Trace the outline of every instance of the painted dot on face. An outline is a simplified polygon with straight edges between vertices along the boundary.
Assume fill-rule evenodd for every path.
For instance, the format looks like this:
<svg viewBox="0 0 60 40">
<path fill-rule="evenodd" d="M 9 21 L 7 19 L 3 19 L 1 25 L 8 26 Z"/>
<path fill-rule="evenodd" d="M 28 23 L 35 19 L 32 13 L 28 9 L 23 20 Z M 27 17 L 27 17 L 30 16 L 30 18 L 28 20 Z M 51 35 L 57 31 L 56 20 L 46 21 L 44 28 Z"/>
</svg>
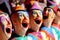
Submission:
<svg viewBox="0 0 60 40">
<path fill-rule="evenodd" d="M 19 16 L 23 16 L 24 15 L 28 17 L 29 17 L 28 12 L 26 11 L 18 11 L 17 14 L 18 12 Z"/>
</svg>

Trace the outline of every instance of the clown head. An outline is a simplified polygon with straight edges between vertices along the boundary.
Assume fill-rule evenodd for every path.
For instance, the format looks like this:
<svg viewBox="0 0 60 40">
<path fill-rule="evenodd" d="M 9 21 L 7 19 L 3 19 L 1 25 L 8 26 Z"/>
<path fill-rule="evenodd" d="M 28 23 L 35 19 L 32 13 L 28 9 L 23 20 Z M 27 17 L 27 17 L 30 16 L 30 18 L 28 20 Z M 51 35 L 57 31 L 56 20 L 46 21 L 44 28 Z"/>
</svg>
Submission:
<svg viewBox="0 0 60 40">
<path fill-rule="evenodd" d="M 0 20 L 2 24 L 2 29 L 5 34 L 9 40 L 10 36 L 11 38 L 12 30 L 12 24 L 9 18 L 8 14 L 4 13 L 5 12 L 0 12 Z"/>
<path fill-rule="evenodd" d="M 49 7 L 45 7 L 43 13 L 44 25 L 48 26 L 48 24 L 52 24 L 53 21 L 55 16 L 53 9 Z"/>
<path fill-rule="evenodd" d="M 55 16 L 53 9 L 49 7 L 45 7 L 43 13 L 43 17 L 44 21 L 46 19 L 54 19 L 54 14 Z"/>
<path fill-rule="evenodd" d="M 29 15 L 30 19 L 30 25 L 31 29 L 37 32 L 38 32 L 42 23 L 42 18 L 43 20 L 42 16 L 42 12 L 40 8 L 40 7 L 37 2 L 35 2 L 31 9 L 31 12 L 29 13 L 30 17 Z"/>
<path fill-rule="evenodd" d="M 16 12 L 13 14 L 11 18 L 12 18 L 13 26 L 14 24 L 15 33 L 20 36 L 24 36 L 25 35 L 27 30 L 28 30 L 29 24 L 29 16 L 27 10 L 26 12 L 26 8 L 25 10 L 22 6 L 19 5 L 19 7 L 17 4 L 16 8 Z"/>
</svg>

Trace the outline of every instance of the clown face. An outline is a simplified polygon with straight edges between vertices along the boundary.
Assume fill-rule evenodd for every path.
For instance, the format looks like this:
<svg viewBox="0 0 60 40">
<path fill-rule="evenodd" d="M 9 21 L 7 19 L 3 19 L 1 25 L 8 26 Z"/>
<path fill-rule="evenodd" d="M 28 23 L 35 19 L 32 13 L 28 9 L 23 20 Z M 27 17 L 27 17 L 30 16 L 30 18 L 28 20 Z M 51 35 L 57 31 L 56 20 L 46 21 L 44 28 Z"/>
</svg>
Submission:
<svg viewBox="0 0 60 40">
<path fill-rule="evenodd" d="M 47 7 L 44 9 L 43 16 L 44 21 L 46 19 L 51 19 L 49 20 L 54 19 L 55 15 L 53 10 L 50 8 Z"/>
<path fill-rule="evenodd" d="M 50 8 L 48 7 L 46 7 L 43 12 L 43 20 L 44 18 L 43 22 L 44 20 L 43 25 L 49 28 L 50 26 L 51 28 L 51 25 L 55 17 L 54 11 Z"/>
<path fill-rule="evenodd" d="M 15 31 L 17 35 L 24 36 L 25 35 L 27 30 L 28 30 L 29 24 L 29 16 L 27 12 L 28 11 L 22 10 L 21 10 L 17 12 L 18 14 L 17 20 L 15 20 L 16 22 L 16 26 L 14 23 L 15 27 L 14 26 L 15 30 Z"/>
<path fill-rule="evenodd" d="M 0 18 L 2 25 L 2 29 L 3 31 L 6 35 L 8 39 L 11 37 L 12 31 L 12 24 L 10 20 L 8 15 L 6 13 L 3 13 L 1 14 L 0 15 L 1 20 Z"/>
<path fill-rule="evenodd" d="M 40 10 L 32 10 L 32 13 L 30 13 L 30 23 L 31 29 L 35 31 L 39 31 L 39 29 L 42 23 L 42 11 Z"/>
</svg>

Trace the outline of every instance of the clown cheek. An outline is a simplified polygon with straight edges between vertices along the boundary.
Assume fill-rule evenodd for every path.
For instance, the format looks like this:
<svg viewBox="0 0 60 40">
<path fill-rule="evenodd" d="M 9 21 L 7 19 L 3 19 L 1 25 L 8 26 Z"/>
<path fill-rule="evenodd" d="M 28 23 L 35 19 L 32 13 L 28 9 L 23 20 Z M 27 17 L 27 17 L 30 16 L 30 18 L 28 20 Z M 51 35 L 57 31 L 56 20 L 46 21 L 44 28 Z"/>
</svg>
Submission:
<svg viewBox="0 0 60 40">
<path fill-rule="evenodd" d="M 35 21 L 32 21 L 30 27 L 31 25 L 31 29 L 35 31 L 39 31 L 40 25 L 36 24 Z"/>
<path fill-rule="evenodd" d="M 28 31 L 28 27 L 26 28 L 25 29 L 22 25 L 20 28 L 20 34 L 21 36 L 25 36 L 27 29 Z"/>
</svg>

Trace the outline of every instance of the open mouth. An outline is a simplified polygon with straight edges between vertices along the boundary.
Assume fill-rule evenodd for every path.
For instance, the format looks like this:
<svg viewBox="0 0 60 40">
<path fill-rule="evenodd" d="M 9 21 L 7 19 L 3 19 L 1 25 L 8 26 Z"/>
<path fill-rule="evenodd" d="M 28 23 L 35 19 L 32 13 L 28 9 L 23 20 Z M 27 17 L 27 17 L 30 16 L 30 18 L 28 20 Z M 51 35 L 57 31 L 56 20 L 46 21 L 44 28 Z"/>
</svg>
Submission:
<svg viewBox="0 0 60 40">
<path fill-rule="evenodd" d="M 44 13 L 43 15 L 43 19 L 47 19 L 49 17 L 49 13 Z"/>
<path fill-rule="evenodd" d="M 28 23 L 27 22 L 24 22 L 23 21 L 22 26 L 26 28 L 28 25 Z"/>
<path fill-rule="evenodd" d="M 41 21 L 39 20 L 35 20 L 36 24 L 40 24 Z"/>
<path fill-rule="evenodd" d="M 9 33 L 10 33 L 10 28 L 6 28 L 6 32 Z"/>
<path fill-rule="evenodd" d="M 49 17 L 47 16 L 43 16 L 43 19 L 47 19 Z"/>
</svg>

